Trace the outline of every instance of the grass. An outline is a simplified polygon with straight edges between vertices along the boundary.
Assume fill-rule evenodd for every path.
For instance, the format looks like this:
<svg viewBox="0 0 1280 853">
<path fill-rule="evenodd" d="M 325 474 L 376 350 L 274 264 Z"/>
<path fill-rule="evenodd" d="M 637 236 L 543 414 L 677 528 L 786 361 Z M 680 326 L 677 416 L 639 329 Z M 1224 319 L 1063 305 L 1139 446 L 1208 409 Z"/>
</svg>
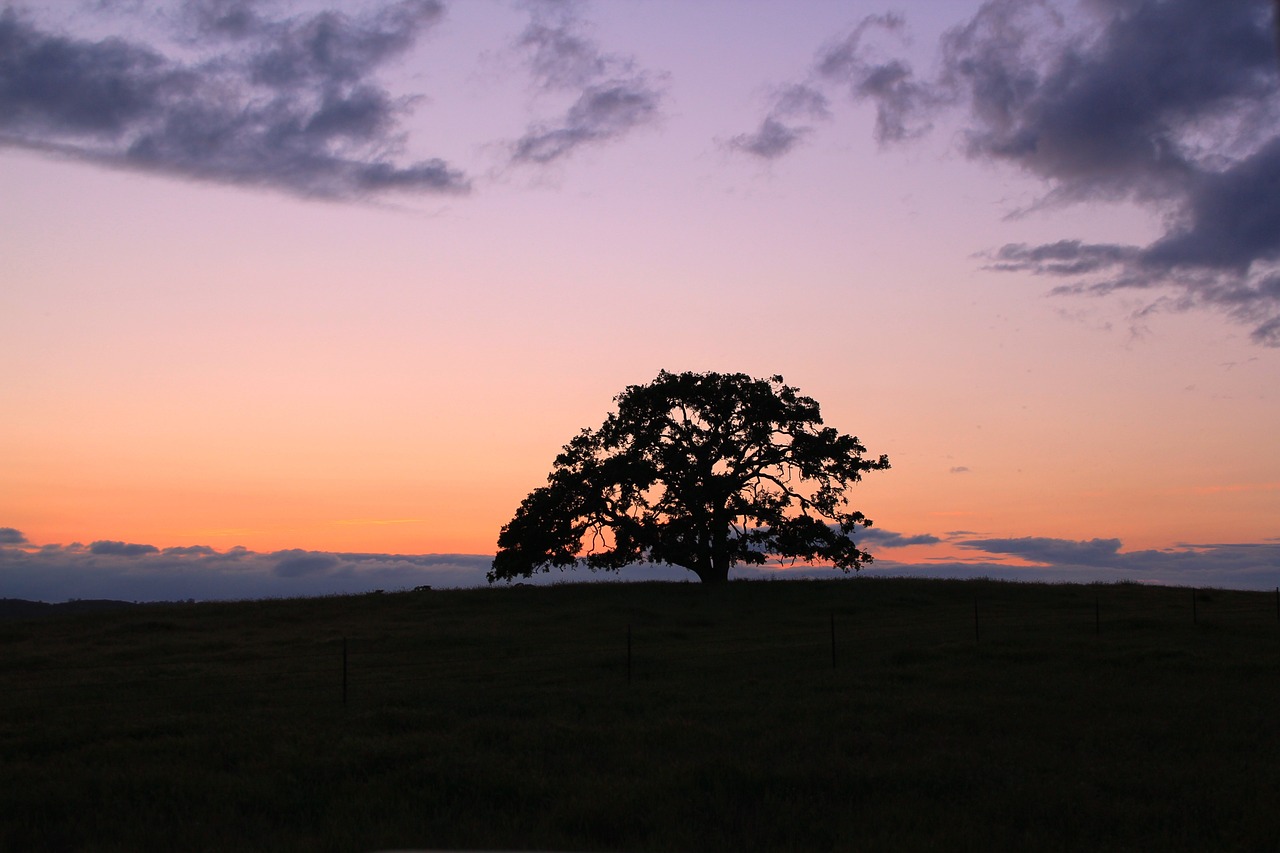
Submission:
<svg viewBox="0 0 1280 853">
<path fill-rule="evenodd" d="M 367 850 L 391 848 L 566 850 L 1187 850 L 1274 849 L 1280 834 L 1277 710 L 1280 691 L 1280 625 L 1274 594 L 1116 585 L 1082 586 L 859 578 L 845 581 L 734 583 L 718 590 L 683 584 L 614 584 L 443 591 L 255 602 L 167 605 L 0 624 L 0 850 Z"/>
</svg>

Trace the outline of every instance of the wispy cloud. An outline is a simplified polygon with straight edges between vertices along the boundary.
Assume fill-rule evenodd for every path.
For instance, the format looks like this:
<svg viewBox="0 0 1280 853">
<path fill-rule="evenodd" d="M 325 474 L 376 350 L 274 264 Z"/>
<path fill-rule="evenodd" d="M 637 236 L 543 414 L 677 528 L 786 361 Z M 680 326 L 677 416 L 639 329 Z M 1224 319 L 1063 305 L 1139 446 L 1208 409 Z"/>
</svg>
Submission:
<svg viewBox="0 0 1280 853">
<path fill-rule="evenodd" d="M 866 17 L 842 38 L 820 50 L 801 82 L 780 85 L 772 94 L 767 112 L 756 131 L 734 136 L 728 140 L 728 147 L 765 160 L 774 160 L 790 153 L 813 131 L 813 123 L 830 119 L 832 111 L 831 93 L 841 93 L 853 103 L 869 101 L 876 105 L 875 137 L 884 145 L 920 135 L 929 128 L 922 120 L 938 98 L 936 88 L 917 80 L 910 66 L 901 60 L 881 57 L 871 37 L 877 33 L 898 34 L 905 28 L 904 18 L 895 14 L 879 14 Z"/>
<path fill-rule="evenodd" d="M 801 83 L 784 86 L 773 95 L 770 109 L 755 131 L 734 136 L 728 140 L 727 147 L 767 160 L 775 160 L 789 153 L 813 132 L 811 122 L 824 121 L 830 118 L 829 100 L 824 93 L 810 84 Z"/>
<path fill-rule="evenodd" d="M 573 100 L 563 114 L 554 119 L 533 123 L 511 147 L 511 161 L 515 164 L 549 164 L 567 157 L 583 147 L 613 141 L 658 119 L 663 95 L 653 75 L 638 68 L 634 58 L 605 52 L 582 32 L 584 26 L 570 3 L 542 1 L 530 4 L 531 20 L 518 42 L 536 86 L 544 92 L 570 93 Z"/>
<path fill-rule="evenodd" d="M 463 193 L 470 185 L 465 175 L 438 158 L 403 164 L 395 160 L 400 115 L 410 107 L 410 99 L 394 98 L 374 80 L 375 71 L 410 48 L 444 13 L 437 0 L 400 0 L 352 17 L 336 10 L 285 18 L 266 16 L 271 4 L 232 0 L 204 0 L 181 5 L 181 14 L 169 18 L 185 51 L 123 38 L 88 39 L 46 30 L 12 7 L 0 12 L 0 144 L 49 151 L 112 167 L 144 170 L 221 183 L 263 186 L 301 196 L 336 199 L 367 198 L 391 192 Z"/>
<path fill-rule="evenodd" d="M 395 518 L 393 519 L 349 519 L 337 520 L 336 524 L 347 526 L 381 526 L 422 523 L 424 519 L 412 518 Z"/>
</svg>

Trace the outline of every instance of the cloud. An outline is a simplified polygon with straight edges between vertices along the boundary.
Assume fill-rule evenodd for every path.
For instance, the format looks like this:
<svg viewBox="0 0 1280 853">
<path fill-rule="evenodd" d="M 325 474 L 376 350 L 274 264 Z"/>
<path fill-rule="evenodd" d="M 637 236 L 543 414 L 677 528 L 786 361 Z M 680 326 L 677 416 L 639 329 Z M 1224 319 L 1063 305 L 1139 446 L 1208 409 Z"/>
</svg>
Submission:
<svg viewBox="0 0 1280 853">
<path fill-rule="evenodd" d="M 160 46 L 117 38 L 93 40 L 46 31 L 11 7 L 0 13 L 0 144 L 59 154 L 110 167 L 144 170 L 221 183 L 262 186 L 301 196 L 334 199 L 368 198 L 391 191 L 441 193 L 465 192 L 469 186 L 466 176 L 438 158 L 400 165 L 388 157 L 398 143 L 398 121 L 411 99 L 394 99 L 372 79 L 384 63 L 405 52 L 444 12 L 436 0 L 406 0 L 383 4 L 357 18 L 331 11 L 279 19 L 259 14 L 269 4 L 208 0 L 183 6 L 175 20 L 188 49 L 166 53 Z"/>
<path fill-rule="evenodd" d="M 959 113 L 961 147 L 968 158 L 1005 165 L 1041 180 L 1047 189 L 1033 210 L 1080 203 L 1131 202 L 1146 206 L 1163 224 L 1164 234 L 1145 247 L 1064 239 L 1042 245 L 1009 244 L 984 254 L 990 268 L 1065 279 L 1051 293 L 1105 295 L 1120 291 L 1152 293 L 1140 314 L 1166 310 L 1212 309 L 1250 327 L 1254 343 L 1280 347 L 1280 42 L 1280 5 L 1258 0 L 1209 5 L 1199 0 L 1091 0 L 1071 19 L 1047 0 L 987 0 L 969 20 L 943 34 L 938 50 L 939 71 L 930 79 L 920 78 L 905 60 L 878 56 L 869 36 L 903 31 L 905 21 L 897 15 L 868 16 L 842 39 L 819 52 L 799 88 L 819 94 L 838 88 L 852 101 L 876 104 L 875 137 L 885 145 L 922 135 L 943 111 Z M 787 112 L 784 96 L 778 94 L 757 131 L 731 138 L 729 147 L 767 160 L 790 154 L 813 129 Z"/>
<path fill-rule="evenodd" d="M 893 548 L 917 545 L 928 545 L 937 544 L 942 540 L 931 534 L 906 535 L 886 530 L 876 527 L 862 529 L 857 535 L 860 546 L 873 549 L 882 548 Z"/>
<path fill-rule="evenodd" d="M 895 14 L 868 16 L 845 38 L 821 52 L 815 64 L 814 71 L 818 78 L 843 88 L 853 102 L 870 100 L 876 104 L 875 138 L 883 144 L 900 141 L 920 135 L 928 130 L 928 125 L 920 122 L 941 101 L 937 88 L 917 79 L 908 63 L 898 59 L 876 59 L 864 40 L 868 32 L 877 29 L 895 33 L 904 29 L 904 18 Z"/>
<path fill-rule="evenodd" d="M 1145 247 L 1064 240 L 1039 246 L 1009 244 L 990 254 L 991 268 L 1069 278 L 1055 293 L 1109 294 L 1118 290 L 1159 289 L 1173 294 L 1150 302 L 1144 311 L 1213 308 L 1251 326 L 1255 343 L 1280 347 L 1280 149 L 1280 92 L 1272 6 L 1260 0 L 1211 6 L 1190 0 L 1147 2 L 1112 0 L 1092 4 L 1097 26 L 1083 33 L 1060 33 L 1054 42 L 1027 24 L 1040 5 L 1003 0 L 986 4 L 968 24 L 949 33 L 943 44 L 945 74 L 966 104 L 970 121 L 964 137 L 970 157 L 1008 163 L 1047 182 L 1049 190 L 1041 205 L 1126 200 L 1148 205 L 1165 223 L 1165 234 Z"/>
<path fill-rule="evenodd" d="M 145 601 L 252 599 L 365 593 L 379 588 L 390 591 L 426 586 L 437 588 L 485 586 L 492 554 L 398 554 L 288 550 L 263 553 L 237 547 L 221 551 L 208 546 L 160 547 L 102 539 L 89 545 L 35 545 L 25 542 L 0 547 L 0 585 L 5 597 L 54 602 L 75 598 Z M 876 552 L 877 559 L 864 574 L 957 577 L 985 576 L 1024 580 L 1080 582 L 1133 580 L 1176 585 L 1272 589 L 1280 584 L 1280 538 L 1245 544 L 1185 544 L 1169 549 L 1125 552 L 1119 539 L 1068 540 L 1044 537 L 994 538 L 954 532 L 947 541 L 930 534 L 907 535 L 874 527 L 860 531 L 859 544 Z M 649 564 L 626 567 L 621 573 L 578 571 L 544 573 L 521 582 L 540 585 L 567 582 L 692 581 L 693 575 L 680 567 Z M 840 572 L 820 565 L 735 566 L 731 578 L 842 578 Z M 975 555 L 970 561 L 948 554 L 904 563 L 883 555 L 893 548 L 932 545 L 957 546 Z"/>
<path fill-rule="evenodd" d="M 275 553 L 273 557 L 280 558 L 273 571 L 281 577 L 297 577 L 316 574 L 325 574 L 340 564 L 340 560 L 332 554 L 312 553 L 294 550 Z"/>
<path fill-rule="evenodd" d="M 1280 545 L 1273 540 L 1261 543 L 1182 544 L 1174 548 L 1156 550 L 1122 551 L 1122 540 L 1114 539 L 1070 540 L 1040 537 L 970 539 L 956 542 L 957 546 L 990 555 L 1015 557 L 1038 565 L 1019 567 L 989 563 L 996 571 L 992 573 L 1030 579 L 1063 580 L 1142 580 L 1165 584 L 1266 589 L 1280 585 Z"/>
<path fill-rule="evenodd" d="M 956 474 L 969 473 L 971 469 L 966 466 L 954 466 L 949 469 L 949 473 Z"/>
<path fill-rule="evenodd" d="M 206 35 L 237 39 L 249 37 L 263 25 L 263 21 L 254 7 L 261 5 L 257 0 L 189 0 L 181 9 L 181 14 L 190 25 L 194 31 Z"/>
<path fill-rule="evenodd" d="M 335 553 L 295 550 L 261 553 L 238 547 L 222 551 L 206 546 L 184 546 L 160 549 L 156 546 L 103 540 L 86 547 L 76 544 L 0 548 L 0 586 L 6 597 L 55 602 L 75 598 L 106 598 L 136 601 L 244 599 L 358 593 L 379 589 L 411 589 L 418 586 L 457 587 L 482 586 L 493 555 L 438 554 L 432 555 L 404 555 L 365 553 Z"/>
<path fill-rule="evenodd" d="M 19 530 L 9 527 L 0 527 L 0 545 L 19 545 L 27 543 L 27 539 Z"/>
<path fill-rule="evenodd" d="M 845 36 L 819 52 L 804 81 L 781 86 L 771 95 L 769 108 L 759 127 L 751 133 L 737 135 L 728 140 L 727 147 L 762 159 L 774 160 L 790 153 L 813 131 L 812 122 L 825 121 L 831 118 L 831 99 L 827 91 L 840 91 L 853 103 L 872 101 L 876 106 L 875 138 L 882 144 L 898 142 L 921 135 L 928 130 L 927 116 L 937 105 L 940 97 L 938 88 L 917 79 L 909 65 L 901 60 L 880 58 L 868 37 L 877 32 L 897 34 L 904 30 L 905 20 L 895 13 L 867 16 Z"/>
<path fill-rule="evenodd" d="M 1068 540 L 1042 537 L 972 539 L 947 543 L 973 551 L 973 559 L 956 558 L 955 554 L 904 562 L 878 554 L 875 562 L 861 571 L 861 575 L 957 578 L 984 578 L 1053 583 L 1138 582 L 1177 586 L 1271 590 L 1280 585 L 1280 540 L 1273 539 L 1258 543 L 1186 544 L 1163 550 L 1124 551 L 1121 539 Z M 796 577 L 833 578 L 832 570 L 800 565 L 793 568 L 765 567 L 757 571 L 737 569 L 735 576 L 759 578 Z M 901 544 L 938 544 L 936 536 L 905 537 Z M 1020 559 L 1020 565 L 1006 561 L 1009 557 Z M 915 538 L 933 540 L 915 543 Z"/>
<path fill-rule="evenodd" d="M 562 115 L 554 120 L 534 122 L 511 147 L 511 163 L 545 165 L 566 157 L 585 146 L 613 141 L 658 119 L 663 95 L 653 76 L 637 68 L 633 59 L 603 52 L 594 42 L 580 33 L 582 25 L 568 4 L 543 2 L 531 5 L 532 20 L 516 44 L 524 56 L 537 88 L 545 92 L 570 92 L 575 98 Z"/>
<path fill-rule="evenodd" d="M 89 553 L 96 555 L 107 555 L 133 557 L 160 552 L 154 545 L 145 544 L 127 543 L 120 541 L 101 540 L 92 542 L 89 548 Z"/>
<path fill-rule="evenodd" d="M 291 549 L 260 554 L 239 546 L 222 551 L 205 545 L 158 548 L 153 545 L 101 539 L 89 545 L 32 545 L 24 540 L 0 549 L 0 586 L 6 597 L 55 602 L 74 598 L 142 601 L 242 599 L 360 593 L 376 589 L 396 590 L 427 586 L 438 588 L 485 586 L 493 555 L 457 554 L 412 555 L 357 552 L 327 552 Z M 694 575 L 682 568 L 658 564 L 629 566 L 620 573 L 579 571 L 542 573 L 521 582 L 540 585 L 568 581 L 622 582 L 647 580 L 690 581 Z M 867 528 L 860 537 L 861 544 L 875 549 L 934 544 L 940 540 L 928 534 L 909 536 L 877 528 Z M 839 573 L 820 566 L 736 567 L 733 577 L 834 577 Z"/>
<path fill-rule="evenodd" d="M 1094 539 L 1087 541 L 1077 541 L 1038 537 L 1012 539 L 975 539 L 955 543 L 961 547 L 997 554 L 1007 554 L 1028 560 L 1047 564 L 1086 565 L 1113 565 L 1122 543 L 1120 539 Z"/>
<path fill-rule="evenodd" d="M 801 122 L 823 121 L 830 118 L 829 99 L 820 90 L 809 84 L 790 84 L 773 93 L 771 108 L 755 132 L 736 135 L 727 141 L 728 147 L 767 160 L 777 159 L 789 153 L 813 131 L 812 126 Z"/>
<path fill-rule="evenodd" d="M 170 547 L 163 549 L 162 553 L 167 556 L 212 556 L 218 553 L 215 549 L 210 546 L 198 546 L 188 546 Z"/>
<path fill-rule="evenodd" d="M 1215 129 L 1214 122 L 1243 123 L 1252 131 L 1274 111 L 1276 64 L 1266 6 L 1260 2 L 1238 2 L 1211 8 L 1193 0 L 1100 0 L 1086 6 L 1096 18 L 1083 32 L 1070 31 L 1048 5 L 1027 0 L 994 0 L 985 4 L 970 22 L 949 32 L 942 41 L 943 80 L 968 111 L 969 123 L 964 135 L 969 156 L 1009 162 L 1050 182 L 1052 201 L 1131 198 L 1162 199 L 1181 197 L 1189 181 L 1216 152 L 1202 147 L 1211 141 L 1195 135 Z"/>
</svg>

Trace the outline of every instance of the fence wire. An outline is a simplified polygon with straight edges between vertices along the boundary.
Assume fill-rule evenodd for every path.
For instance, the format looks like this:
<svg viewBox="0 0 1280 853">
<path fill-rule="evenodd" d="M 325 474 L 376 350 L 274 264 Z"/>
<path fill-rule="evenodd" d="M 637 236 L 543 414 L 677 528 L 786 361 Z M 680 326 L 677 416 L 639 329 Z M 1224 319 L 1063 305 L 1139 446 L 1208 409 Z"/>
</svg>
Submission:
<svg viewBox="0 0 1280 853">
<path fill-rule="evenodd" d="M 468 645 L 426 623 L 415 635 L 335 637 L 286 648 L 203 654 L 185 651 L 166 656 L 150 652 L 145 660 L 78 662 L 39 654 L 9 654 L 0 660 L 0 719 L 17 720 L 65 705 L 126 711 L 147 707 L 183 706 L 198 712 L 201 704 L 368 704 L 408 697 L 464 691 L 475 698 L 505 690 L 512 681 L 551 688 L 606 679 L 653 685 L 668 675 L 717 672 L 733 659 L 750 659 L 756 672 L 801 672 L 857 666 L 860 661 L 925 648 L 951 648 L 1012 641 L 1076 641 L 1088 635 L 1120 637 L 1135 631 L 1176 631 L 1191 627 L 1240 631 L 1280 630 L 1280 594 L 1211 590 L 1142 590 L 1141 602 L 1110 590 L 1083 589 L 1041 608 L 1031 608 L 1014 593 L 997 592 L 924 606 L 906 601 L 901 607 L 880 603 L 864 609 L 855 605 L 804 615 L 789 614 L 765 631 L 753 631 L 750 620 L 726 614 L 666 619 L 649 612 L 617 624 L 610 636 L 586 632 L 549 647 L 529 648 L 519 636 L 496 630 L 479 643 Z"/>
</svg>

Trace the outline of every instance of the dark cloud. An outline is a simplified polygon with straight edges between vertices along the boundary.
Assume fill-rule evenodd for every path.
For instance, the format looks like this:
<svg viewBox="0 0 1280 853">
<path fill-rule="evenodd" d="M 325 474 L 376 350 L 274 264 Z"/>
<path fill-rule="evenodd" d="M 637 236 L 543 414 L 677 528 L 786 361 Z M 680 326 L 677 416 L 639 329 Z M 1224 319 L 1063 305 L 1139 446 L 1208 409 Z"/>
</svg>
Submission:
<svg viewBox="0 0 1280 853">
<path fill-rule="evenodd" d="M 1070 33 L 1043 3 L 997 0 L 985 4 L 971 21 L 943 37 L 944 79 L 967 109 L 971 122 L 964 137 L 971 156 L 1008 161 L 1050 182 L 1054 200 L 1183 197 L 1188 179 L 1202 172 L 1208 140 L 1195 136 L 1215 128 L 1213 122 L 1263 118 L 1275 109 L 1276 63 L 1266 6 L 1263 2 L 1236 2 L 1208 6 L 1196 0 L 1098 0 L 1087 7 L 1096 15 L 1096 28 Z"/>
<path fill-rule="evenodd" d="M 1122 543 L 1120 539 L 1095 539 L 1087 541 L 1077 541 L 1038 537 L 1027 537 L 1012 539 L 977 539 L 958 542 L 957 546 L 997 554 L 1006 554 L 1041 563 L 1086 566 L 1108 565 L 1114 563 Z"/>
<path fill-rule="evenodd" d="M 1142 311 L 1212 308 L 1251 326 L 1254 342 L 1280 347 L 1280 288 L 1275 264 L 1280 260 L 1280 107 L 1273 11 L 1263 0 L 1208 5 L 1192 0 L 1108 0 L 1092 4 L 1098 26 L 1083 34 L 1061 33 L 1055 45 L 1033 26 L 1035 4 L 1005 0 L 984 6 L 974 19 L 946 36 L 943 54 L 947 77 L 968 107 L 967 153 L 973 157 L 1009 163 L 1048 182 L 1045 205 L 1101 200 L 1133 200 L 1148 206 L 1166 222 L 1166 233 L 1146 247 L 1064 241 L 1038 246 L 1009 244 L 990 254 L 992 268 L 1070 278 L 1053 292 L 1105 294 L 1120 290 L 1159 290 L 1161 294 Z"/>
<path fill-rule="evenodd" d="M 1039 537 L 1003 539 L 977 539 L 954 543 L 974 551 L 978 555 L 974 561 L 943 560 L 917 564 L 906 564 L 880 559 L 869 570 L 873 574 L 943 577 L 985 577 L 1048 582 L 1100 582 L 1133 581 L 1173 585 L 1250 589 L 1272 589 L 1280 584 L 1280 545 L 1273 542 L 1238 544 L 1186 544 L 1163 550 L 1123 551 L 1120 539 L 1067 540 Z M 1035 565 L 1014 565 L 1002 560 L 1011 556 Z"/>
<path fill-rule="evenodd" d="M 51 602 L 103 598 L 137 601 L 242 599 L 360 593 L 378 589 L 393 591 L 425 586 L 439 588 L 484 586 L 493 555 L 457 554 L 408 555 L 294 550 L 260 553 L 239 546 L 222 551 L 206 546 L 160 548 L 150 545 L 103 540 L 84 546 L 33 545 L 23 542 L 0 548 L 0 587 L 7 597 Z M 906 535 L 873 527 L 861 532 L 860 543 L 876 552 L 877 560 L 864 574 L 963 577 L 985 576 L 1027 580 L 1083 582 L 1133 580 L 1167 584 L 1267 589 L 1280 585 L 1280 539 L 1253 544 L 1180 545 L 1169 549 L 1126 552 L 1118 539 L 1068 540 L 1041 537 L 977 538 L 962 532 L 947 535 L 967 538 L 949 542 L 975 554 L 973 561 L 951 559 L 901 563 L 883 555 L 889 549 L 942 542 L 931 534 Z M 574 571 L 540 574 L 524 582 L 532 584 L 591 581 L 692 580 L 691 573 L 676 567 L 649 564 L 626 567 L 621 573 Z M 818 565 L 736 566 L 732 578 L 829 578 L 843 575 Z"/>
<path fill-rule="evenodd" d="M 1099 571 L 1102 579 L 1145 579 L 1165 583 L 1266 588 L 1280 584 L 1280 545 L 1273 543 L 1221 544 L 1183 544 L 1171 549 L 1155 550 L 1123 551 L 1120 539 L 1069 540 L 1037 537 L 1004 539 L 973 539 L 955 543 L 959 546 L 988 554 L 1007 555 L 1080 576 Z"/>
<path fill-rule="evenodd" d="M 435 0 L 405 0 L 384 5 L 355 18 L 334 11 L 277 20 L 259 14 L 266 4 L 208 0 L 185 6 L 181 21 L 192 44 L 204 48 L 227 41 L 232 47 L 197 61 L 169 57 L 156 46 L 112 38 L 94 41 L 44 31 L 10 7 L 0 14 L 0 144 L 50 151 L 109 166 L 140 169 L 217 182 L 265 186 L 304 196 L 337 199 L 372 197 L 390 190 L 410 192 L 462 192 L 469 187 L 464 175 L 438 158 L 402 165 L 387 157 L 396 148 L 398 121 L 410 101 L 393 98 L 371 79 L 384 63 L 407 50 L 443 13 Z"/>
<path fill-rule="evenodd" d="M 18 545 L 27 543 L 27 539 L 19 530 L 9 527 L 0 527 L 0 545 Z"/>
<path fill-rule="evenodd" d="M 881 144 L 901 141 L 921 134 L 929 128 L 922 120 L 936 105 L 940 98 L 936 87 L 917 79 L 909 65 L 900 59 L 876 59 L 866 42 L 867 33 L 877 29 L 890 32 L 903 30 L 904 20 L 899 15 L 887 14 L 867 17 L 846 37 L 820 54 L 815 64 L 814 72 L 818 78 L 843 88 L 854 102 L 871 101 L 876 105 L 875 137 Z"/>
<path fill-rule="evenodd" d="M 274 570 L 277 575 L 289 578 L 326 573 L 340 565 L 340 560 L 335 556 L 331 554 L 308 552 L 297 550 L 289 550 L 270 555 L 279 559 Z"/>
<path fill-rule="evenodd" d="M 222 551 L 206 546 L 160 548 L 150 545 L 103 541 L 86 547 L 75 544 L 0 548 L 0 586 L 8 597 L 54 602 L 75 598 L 110 598 L 137 601 L 239 599 L 369 592 L 374 589 L 411 589 L 418 586 L 459 587 L 483 585 L 493 555 L 403 555 L 312 552 L 301 550 L 259 553 L 238 546 Z"/>
<path fill-rule="evenodd" d="M 115 39 L 87 42 L 40 32 L 10 8 L 0 12 L 0 132 L 24 138 L 41 138 L 45 136 L 95 136 L 109 140 L 117 139 L 127 128 L 192 92 L 194 79 L 150 49 Z"/>
<path fill-rule="evenodd" d="M 215 549 L 210 546 L 201 546 L 188 546 L 170 547 L 163 549 L 162 553 L 167 556 L 212 556 L 218 553 Z"/>
<path fill-rule="evenodd" d="M 232 39 L 248 38 L 265 24 L 256 8 L 264 4 L 259 0 L 189 0 L 182 8 L 181 13 L 193 30 L 207 36 L 219 36 Z"/>
<path fill-rule="evenodd" d="M 606 53 L 579 32 L 582 25 L 567 4 L 547 3 L 532 5 L 532 20 L 518 41 L 518 48 L 526 54 L 528 66 L 538 87 L 546 92 L 572 92 L 577 98 L 557 120 L 533 123 L 511 147 L 511 161 L 518 164 L 546 164 L 562 159 L 584 146 L 616 140 L 635 129 L 652 123 L 659 116 L 663 94 L 650 75 L 638 69 L 633 59 Z"/>
<path fill-rule="evenodd" d="M 127 543 L 120 541 L 101 540 L 90 543 L 89 552 L 95 555 L 105 555 L 131 557 L 135 557 L 159 552 L 159 549 L 152 545 L 147 544 Z"/>
<path fill-rule="evenodd" d="M 906 535 L 876 527 L 862 529 L 857 535 L 859 545 L 870 549 L 903 547 L 915 545 L 930 545 L 939 543 L 941 539 L 930 534 Z"/>
<path fill-rule="evenodd" d="M 253 81 L 272 87 L 305 87 L 355 83 L 365 78 L 374 68 L 412 46 L 422 29 L 437 22 L 443 15 L 443 6 L 435 0 L 402 0 L 382 7 L 358 19 L 352 19 L 339 12 L 327 11 L 312 16 L 279 23 L 258 21 L 257 33 L 270 37 L 270 43 L 252 57 L 250 65 Z M 250 24 L 247 31 L 252 35 L 255 28 Z"/>
<path fill-rule="evenodd" d="M 1002 271 L 1013 271 L 1032 269 L 1042 273 L 1069 276 L 1077 276 L 1132 263 L 1137 259 L 1140 253 L 1136 247 L 1111 244 L 1085 244 L 1078 240 L 1063 240 L 1054 243 L 1031 246 L 1024 244 L 1007 244 L 990 256 L 990 268 Z"/>
<path fill-rule="evenodd" d="M 1082 17 L 1068 19 L 1048 0 L 988 0 L 969 20 L 942 36 L 937 76 L 923 81 L 903 59 L 875 58 L 867 36 L 902 29 L 903 19 L 889 15 L 868 17 L 842 40 L 822 51 L 807 76 L 808 89 L 839 85 L 852 99 L 876 104 L 876 139 L 885 144 L 918 135 L 943 108 L 962 111 L 961 145 L 969 158 L 1004 164 L 1044 181 L 1047 190 L 1035 208 L 1090 202 L 1133 202 L 1146 206 L 1164 223 L 1165 233 L 1147 247 L 1066 240 L 1035 246 L 1013 243 L 986 254 L 992 268 L 1068 279 L 1055 293 L 1105 294 L 1120 290 L 1153 292 L 1144 312 L 1211 308 L 1251 327 L 1254 342 L 1280 347 L 1280 67 L 1277 4 L 1256 0 L 1211 4 L 1196 0 L 1092 0 L 1079 6 Z M 783 119 L 776 104 L 756 133 L 733 138 L 732 147 L 770 160 L 791 152 L 809 129 Z"/>
</svg>

